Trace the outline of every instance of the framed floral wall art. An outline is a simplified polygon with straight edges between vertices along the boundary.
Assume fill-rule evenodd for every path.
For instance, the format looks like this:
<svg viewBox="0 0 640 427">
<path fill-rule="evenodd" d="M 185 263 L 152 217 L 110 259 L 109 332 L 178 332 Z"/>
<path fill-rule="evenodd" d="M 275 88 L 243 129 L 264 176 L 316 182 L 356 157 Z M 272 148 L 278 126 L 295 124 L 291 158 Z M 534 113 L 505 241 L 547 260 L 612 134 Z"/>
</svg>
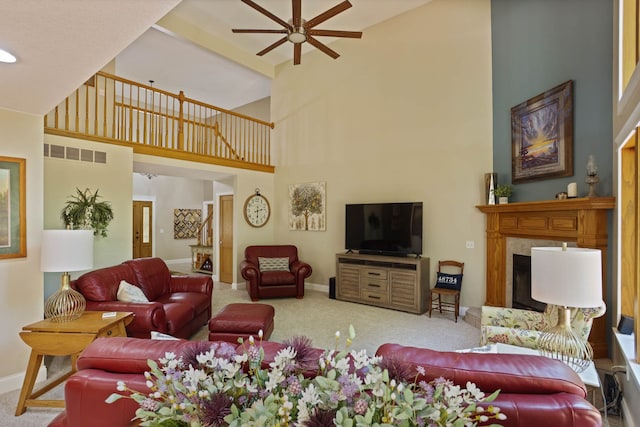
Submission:
<svg viewBox="0 0 640 427">
<path fill-rule="evenodd" d="M 26 257 L 27 253 L 26 248 L 26 160 L 21 158 L 5 157 L 0 156 L 0 259 Z"/>
<path fill-rule="evenodd" d="M 326 182 L 314 182 L 316 183 L 294 184 L 289 185 L 289 230 L 318 231 L 325 231 L 326 211 Z"/>
<path fill-rule="evenodd" d="M 573 81 L 567 81 L 516 106 L 511 109 L 512 143 L 512 180 L 513 184 L 573 175 Z"/>
</svg>

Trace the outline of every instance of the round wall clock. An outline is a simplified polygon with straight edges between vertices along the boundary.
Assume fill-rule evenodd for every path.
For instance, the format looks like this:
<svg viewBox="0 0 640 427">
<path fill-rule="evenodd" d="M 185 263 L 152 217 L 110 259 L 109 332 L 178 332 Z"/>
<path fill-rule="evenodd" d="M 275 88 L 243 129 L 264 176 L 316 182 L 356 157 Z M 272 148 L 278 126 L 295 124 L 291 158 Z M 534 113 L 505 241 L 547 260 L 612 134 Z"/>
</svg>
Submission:
<svg viewBox="0 0 640 427">
<path fill-rule="evenodd" d="M 270 217 L 270 206 L 268 200 L 260 194 L 259 189 L 256 189 L 255 193 L 247 198 L 244 207 L 244 217 L 248 224 L 254 227 L 261 227 L 266 224 Z"/>
</svg>

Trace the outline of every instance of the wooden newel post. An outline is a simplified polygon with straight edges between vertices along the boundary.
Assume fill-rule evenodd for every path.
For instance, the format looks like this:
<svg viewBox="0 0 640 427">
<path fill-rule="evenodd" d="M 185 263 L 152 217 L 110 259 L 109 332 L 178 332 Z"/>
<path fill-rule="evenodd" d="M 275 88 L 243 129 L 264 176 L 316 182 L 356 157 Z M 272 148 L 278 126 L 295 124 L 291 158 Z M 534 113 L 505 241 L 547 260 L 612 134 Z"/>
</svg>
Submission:
<svg viewBox="0 0 640 427">
<path fill-rule="evenodd" d="M 183 91 L 180 91 L 178 96 L 179 102 L 178 130 L 178 149 L 184 152 L 184 112 L 183 112 L 185 96 Z"/>
</svg>

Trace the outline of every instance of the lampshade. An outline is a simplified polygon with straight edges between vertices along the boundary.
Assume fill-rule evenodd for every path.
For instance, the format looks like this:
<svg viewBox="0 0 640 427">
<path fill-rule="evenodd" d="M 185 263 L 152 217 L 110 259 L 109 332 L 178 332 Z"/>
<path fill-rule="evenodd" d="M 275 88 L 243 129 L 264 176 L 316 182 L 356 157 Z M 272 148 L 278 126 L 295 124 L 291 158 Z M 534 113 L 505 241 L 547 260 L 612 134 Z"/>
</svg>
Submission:
<svg viewBox="0 0 640 427">
<path fill-rule="evenodd" d="M 531 248 L 531 289 L 532 298 L 542 302 L 561 306 L 581 308 L 598 307 L 602 305 L 602 288 L 601 251 L 597 249 L 550 247 Z"/>
<path fill-rule="evenodd" d="M 66 272 L 87 270 L 93 268 L 93 230 L 44 230 L 42 235 L 41 258 L 41 270 L 44 272 Z"/>
<path fill-rule="evenodd" d="M 93 268 L 93 230 L 44 230 L 42 236 L 41 259 L 41 270 L 45 272 L 62 272 L 60 289 L 49 297 L 45 303 L 44 312 L 45 318 L 55 322 L 69 322 L 79 318 L 86 308 L 86 301 L 82 295 L 70 287 L 70 271 L 79 271 Z"/>
</svg>

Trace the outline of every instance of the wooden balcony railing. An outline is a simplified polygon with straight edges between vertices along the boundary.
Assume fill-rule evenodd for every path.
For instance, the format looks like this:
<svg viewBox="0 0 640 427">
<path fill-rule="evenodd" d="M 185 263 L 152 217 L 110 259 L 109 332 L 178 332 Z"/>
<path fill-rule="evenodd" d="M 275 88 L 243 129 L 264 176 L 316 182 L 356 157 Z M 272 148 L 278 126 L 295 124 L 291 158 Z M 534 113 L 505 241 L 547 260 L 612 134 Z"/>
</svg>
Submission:
<svg viewBox="0 0 640 427">
<path fill-rule="evenodd" d="M 274 124 L 210 105 L 185 97 L 182 91 L 178 95 L 102 72 L 99 72 L 46 115 L 44 119 L 45 133 L 67 136 L 133 147 L 135 153 L 152 155 L 268 172 L 274 171 L 270 155 L 270 132 Z"/>
</svg>

